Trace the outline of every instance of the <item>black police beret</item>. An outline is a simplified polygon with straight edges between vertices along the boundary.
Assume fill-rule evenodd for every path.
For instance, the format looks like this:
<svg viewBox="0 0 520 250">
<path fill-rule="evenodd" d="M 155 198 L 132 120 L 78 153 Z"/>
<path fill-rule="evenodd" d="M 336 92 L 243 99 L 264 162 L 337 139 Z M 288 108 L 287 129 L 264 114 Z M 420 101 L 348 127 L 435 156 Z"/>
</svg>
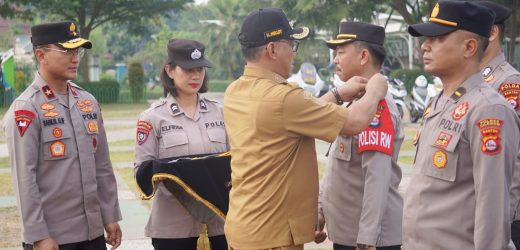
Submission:
<svg viewBox="0 0 520 250">
<path fill-rule="evenodd" d="M 247 15 L 243 23 L 238 37 L 241 45 L 249 48 L 261 46 L 273 41 L 277 41 L 282 39 L 297 40 L 302 40 L 308 38 L 310 34 L 310 29 L 306 27 L 298 28 L 292 28 L 284 12 L 278 8 L 264 8 L 253 11 Z"/>
<path fill-rule="evenodd" d="M 439 1 L 432 10 L 428 23 L 415 24 L 408 27 L 408 32 L 413 36 L 422 36 L 433 37 L 443 35 L 458 29 L 469 31 L 484 37 L 489 37 L 490 31 L 495 17 L 495 13 L 489 9 L 475 3 L 464 1 Z"/>
<path fill-rule="evenodd" d="M 497 3 L 489 1 L 475 1 L 475 3 L 482 5 L 492 10 L 496 14 L 494 22 L 496 24 L 502 24 L 508 19 L 511 14 L 511 9 Z"/>
<path fill-rule="evenodd" d="M 92 43 L 88 40 L 80 37 L 80 35 L 74 22 L 70 21 L 65 21 L 63 22 L 49 23 L 37 25 L 31 27 L 31 41 L 34 47 L 35 46 L 53 44 L 58 44 L 63 47 L 69 49 L 77 48 L 82 47 L 89 49 L 92 47 Z"/>
<path fill-rule="evenodd" d="M 339 45 L 345 44 L 357 40 L 362 41 L 382 46 L 384 42 L 385 36 L 385 30 L 383 27 L 367 23 L 361 22 L 341 22 L 340 25 L 339 33 L 335 39 L 327 41 L 327 46 L 332 49 L 335 49 Z"/>
<path fill-rule="evenodd" d="M 197 41 L 185 39 L 172 39 L 168 42 L 167 47 L 169 62 L 174 63 L 178 65 L 184 69 L 188 69 L 200 67 L 214 67 L 209 61 L 204 58 L 205 46 L 201 43 Z"/>
</svg>

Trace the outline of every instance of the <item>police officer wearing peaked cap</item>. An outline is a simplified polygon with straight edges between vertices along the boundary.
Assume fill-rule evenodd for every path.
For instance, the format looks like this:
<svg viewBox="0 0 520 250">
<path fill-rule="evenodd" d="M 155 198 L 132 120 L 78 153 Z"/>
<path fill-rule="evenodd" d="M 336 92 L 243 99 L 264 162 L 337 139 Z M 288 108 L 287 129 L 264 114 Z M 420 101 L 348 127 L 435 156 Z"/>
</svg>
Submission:
<svg viewBox="0 0 520 250">
<path fill-rule="evenodd" d="M 151 104 L 150 108 L 143 112 L 138 119 L 135 149 L 136 167 L 136 174 L 146 166 L 145 161 L 176 157 L 185 157 L 193 155 L 220 153 L 228 151 L 228 144 L 221 105 L 216 101 L 206 97 L 202 94 L 208 91 L 208 76 L 205 68 L 214 66 L 205 57 L 205 46 L 197 41 L 185 39 L 171 39 L 167 45 L 168 58 L 162 69 L 161 76 L 165 97 Z M 178 191 L 171 192 L 172 182 L 161 182 L 157 187 L 152 203 L 151 213 L 145 229 L 145 235 L 152 238 L 152 244 L 156 250 L 169 249 L 197 249 L 198 235 L 208 235 L 212 250 L 227 250 L 227 243 L 224 234 L 224 220 L 211 213 L 210 221 L 206 221 L 197 207 L 191 206 L 194 202 L 185 189 L 177 187 Z M 201 179 L 202 182 L 215 183 L 215 180 L 209 180 Z"/>
<path fill-rule="evenodd" d="M 384 101 L 380 102 L 375 117 L 367 129 L 358 135 L 350 136 L 338 136 L 332 146 L 327 163 L 327 170 L 321 184 L 319 200 L 319 214 L 326 220 L 328 237 L 334 242 L 334 250 L 376 249 L 393 250 L 400 250 L 403 200 L 398 192 L 398 188 L 402 175 L 397 160 L 404 135 L 402 123 L 399 111 L 389 92 Z M 327 42 L 327 46 L 337 52 L 334 61 L 336 65 L 336 73 L 343 82 L 357 75 L 369 78 L 380 71 L 386 55 L 383 45 L 385 37 L 385 31 L 383 27 L 363 22 L 341 22 L 340 31 L 336 38 Z M 387 140 L 376 140 L 368 138 L 387 138 Z"/>
<path fill-rule="evenodd" d="M 477 1 L 476 3 L 491 9 L 496 14 L 494 22 L 490 33 L 489 44 L 485 52 L 482 60 L 480 66 L 485 82 L 504 97 L 520 117 L 520 73 L 511 65 L 506 60 L 501 45 L 504 39 L 505 33 L 505 21 L 511 16 L 511 10 L 497 3 L 489 1 Z M 511 212 L 513 215 L 513 222 L 511 228 L 511 237 L 517 249 L 520 248 L 520 211 L 518 211 L 520 202 L 520 160 L 517 160 L 515 170 L 513 175 L 513 179 L 511 191 Z"/>
<path fill-rule="evenodd" d="M 283 10 L 275 8 L 265 8 L 251 11 L 244 19 L 238 37 L 246 63 L 243 76 L 229 85 L 224 96 L 224 118 L 230 142 L 232 179 L 229 208 L 225 224 L 226 237 L 231 249 L 303 249 L 303 244 L 314 240 L 317 215 L 318 181 L 317 166 L 314 137 L 331 142 L 341 133 L 351 135 L 361 132 L 369 123 L 377 107 L 377 102 L 385 96 L 388 85 L 382 76 L 373 77 L 366 85 L 366 94 L 359 102 L 346 109 L 335 104 L 351 100 L 365 89 L 366 79 L 355 78 L 349 85 L 341 86 L 319 99 L 306 94 L 303 89 L 288 84 L 286 79 L 290 77 L 298 40 L 305 40 L 309 35 L 309 28 L 292 28 Z"/>
<path fill-rule="evenodd" d="M 31 28 L 31 39 L 38 68 L 32 83 L 13 103 L 2 120 L 5 129 L 22 227 L 22 237 L 25 249 L 106 249 L 105 242 L 117 248 L 121 241 L 121 231 L 117 222 L 121 219 L 117 193 L 117 185 L 109 157 L 108 145 L 99 106 L 96 100 L 93 96 L 71 81 L 76 79 L 79 62 L 84 48 L 92 48 L 91 42 L 81 37 L 74 22 L 67 21 L 36 25 Z M 108 234 L 105 241 L 104 230 Z"/>
<path fill-rule="evenodd" d="M 411 25 L 407 31 L 414 36 L 425 36 L 426 39 L 421 46 L 425 71 L 439 77 L 443 83 L 443 91 L 431 101 L 425 112 L 418 139 L 416 155 L 411 181 L 405 195 L 405 202 L 403 216 L 403 249 L 514 249 L 510 236 L 510 189 L 516 156 L 520 147 L 520 120 L 508 103 L 486 84 L 479 69 L 479 63 L 487 44 L 495 16 L 491 10 L 475 3 L 460 1 L 440 1 L 435 6 L 427 23 Z"/>
</svg>

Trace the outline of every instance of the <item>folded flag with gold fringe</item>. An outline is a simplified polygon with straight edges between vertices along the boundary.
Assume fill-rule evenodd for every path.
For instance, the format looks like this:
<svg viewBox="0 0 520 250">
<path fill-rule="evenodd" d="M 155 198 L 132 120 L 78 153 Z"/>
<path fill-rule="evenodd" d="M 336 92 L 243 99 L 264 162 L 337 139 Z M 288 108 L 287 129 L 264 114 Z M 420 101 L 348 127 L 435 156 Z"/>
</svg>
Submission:
<svg viewBox="0 0 520 250">
<path fill-rule="evenodd" d="M 143 199 L 151 199 L 154 195 L 157 185 L 162 181 L 166 187 L 189 212 L 195 218 L 204 224 L 213 220 L 216 215 L 224 219 L 228 211 L 229 193 L 231 178 L 230 160 L 231 156 L 229 152 L 216 154 L 193 155 L 145 161 L 140 164 L 135 176 L 139 189 L 141 190 Z"/>
</svg>

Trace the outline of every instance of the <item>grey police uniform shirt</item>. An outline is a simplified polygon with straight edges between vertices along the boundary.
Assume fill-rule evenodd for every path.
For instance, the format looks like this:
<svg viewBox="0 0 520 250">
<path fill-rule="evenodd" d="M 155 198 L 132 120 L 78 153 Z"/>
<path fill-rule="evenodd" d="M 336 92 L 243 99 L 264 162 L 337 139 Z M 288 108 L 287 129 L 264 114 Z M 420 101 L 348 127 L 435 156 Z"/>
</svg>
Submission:
<svg viewBox="0 0 520 250">
<path fill-rule="evenodd" d="M 198 106 L 193 119 L 187 116 L 182 109 L 176 102 L 175 98 L 170 95 L 152 104 L 150 108 L 140 115 L 138 123 L 147 122 L 150 129 L 149 133 L 143 141 L 144 134 L 138 137 L 135 149 L 136 163 L 136 171 L 142 161 L 157 159 L 198 154 L 226 152 L 229 148 L 224 123 L 221 105 L 217 102 L 198 94 Z M 199 237 L 201 223 L 193 218 L 183 205 L 171 194 L 161 182 L 158 186 L 152 202 L 152 210 L 145 231 L 146 236 L 154 238 L 176 238 Z M 208 236 L 223 235 L 224 221 L 217 216 L 208 225 Z"/>
<path fill-rule="evenodd" d="M 99 106 L 94 96 L 69 81 L 68 90 L 68 100 L 63 100 L 55 94 L 37 72 L 33 83 L 16 99 L 7 112 L 3 120 L 8 146 L 18 205 L 21 215 L 23 242 L 30 243 L 51 237 L 59 244 L 63 244 L 91 240 L 104 234 L 104 225 L 122 220 L 119 207 L 116 182 L 110 160 L 107 141 Z"/>
<path fill-rule="evenodd" d="M 443 98 L 436 97 L 427 109 L 418 139 L 416 157 L 410 183 L 406 192 L 403 216 L 403 249 L 474 249 L 478 250 L 501 249 L 514 249 L 510 241 L 510 198 L 509 193 L 516 156 L 520 146 L 519 119 L 507 102 L 485 84 L 480 72 L 468 78 L 451 97 Z"/>
<path fill-rule="evenodd" d="M 389 93 L 386 98 L 394 131 L 392 156 L 378 151 L 366 151 L 362 153 L 358 153 L 358 136 L 339 136 L 334 142 L 329 155 L 326 173 L 321 185 L 319 198 L 320 210 L 324 215 L 329 237 L 334 243 L 349 246 L 354 246 L 358 243 L 376 246 L 385 246 L 400 245 L 402 240 L 401 235 L 403 200 L 398 192 L 398 188 L 401 178 L 401 170 L 397 163 L 397 159 L 404 136 L 402 123 L 398 109 Z"/>
<path fill-rule="evenodd" d="M 520 104 L 519 100 L 520 96 L 520 73 L 506 61 L 503 52 L 494 57 L 482 71 L 485 82 L 498 92 L 505 98 L 520 117 Z M 511 211 L 513 220 L 520 220 L 520 151 L 515 166 L 511 191 Z"/>
</svg>

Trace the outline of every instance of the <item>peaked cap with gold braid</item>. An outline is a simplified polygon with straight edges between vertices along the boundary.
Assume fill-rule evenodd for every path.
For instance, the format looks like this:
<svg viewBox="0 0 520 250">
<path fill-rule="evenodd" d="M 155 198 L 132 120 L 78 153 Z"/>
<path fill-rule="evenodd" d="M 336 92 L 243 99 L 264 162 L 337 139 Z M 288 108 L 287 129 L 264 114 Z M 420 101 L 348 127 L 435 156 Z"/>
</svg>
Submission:
<svg viewBox="0 0 520 250">
<path fill-rule="evenodd" d="M 367 23 L 361 22 L 341 22 L 340 25 L 339 33 L 336 38 L 328 41 L 326 43 L 329 48 L 334 49 L 339 45 L 341 45 L 357 40 L 366 42 L 382 46 L 384 42 L 385 36 L 385 30 L 383 27 Z"/>
<path fill-rule="evenodd" d="M 432 10 L 430 18 L 429 18 L 427 23 L 415 24 L 408 27 L 408 32 L 413 36 L 421 36 L 434 37 L 446 34 L 459 29 L 468 31 L 484 37 L 489 37 L 490 31 L 494 21 L 495 13 L 491 10 L 481 5 L 472 2 L 462 1 L 439 1 Z"/>
</svg>

